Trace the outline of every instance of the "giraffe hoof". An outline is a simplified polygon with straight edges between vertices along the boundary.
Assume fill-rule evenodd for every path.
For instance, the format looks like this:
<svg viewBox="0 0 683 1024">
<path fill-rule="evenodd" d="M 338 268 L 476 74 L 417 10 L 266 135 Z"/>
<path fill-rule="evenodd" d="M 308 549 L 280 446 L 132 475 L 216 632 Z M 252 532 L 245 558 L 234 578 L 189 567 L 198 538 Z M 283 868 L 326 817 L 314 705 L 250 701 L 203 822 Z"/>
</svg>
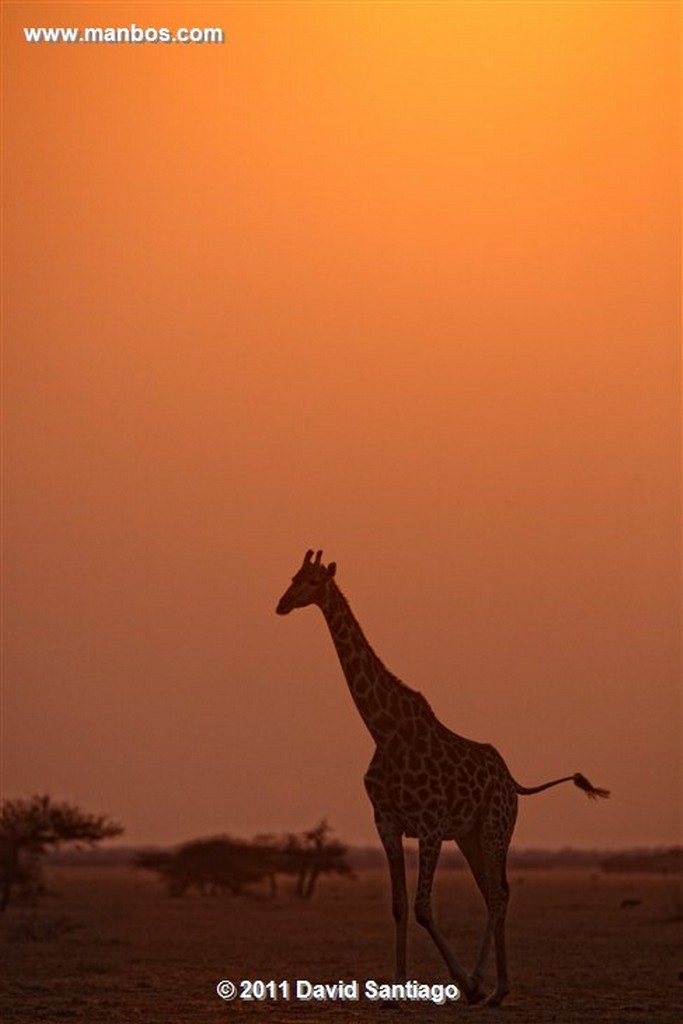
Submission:
<svg viewBox="0 0 683 1024">
<path fill-rule="evenodd" d="M 473 982 L 471 987 L 464 991 L 468 1004 L 473 1005 L 486 1000 L 486 992 L 482 989 L 479 980 Z"/>
<path fill-rule="evenodd" d="M 509 989 L 506 988 L 502 989 L 496 989 L 485 1001 L 485 1006 L 490 1007 L 499 1007 L 508 993 Z"/>
</svg>

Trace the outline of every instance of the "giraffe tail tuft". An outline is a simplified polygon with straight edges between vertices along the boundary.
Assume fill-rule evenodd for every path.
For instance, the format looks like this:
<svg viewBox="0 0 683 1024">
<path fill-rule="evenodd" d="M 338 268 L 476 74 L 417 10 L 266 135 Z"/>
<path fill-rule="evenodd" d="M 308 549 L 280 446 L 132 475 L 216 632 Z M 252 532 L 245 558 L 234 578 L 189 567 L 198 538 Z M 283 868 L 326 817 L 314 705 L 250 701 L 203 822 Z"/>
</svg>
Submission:
<svg viewBox="0 0 683 1024">
<path fill-rule="evenodd" d="M 609 798 L 611 791 L 598 787 L 594 787 L 586 777 L 580 773 L 575 773 L 573 777 L 573 781 L 576 786 L 584 791 L 590 799 L 605 798 Z"/>
</svg>

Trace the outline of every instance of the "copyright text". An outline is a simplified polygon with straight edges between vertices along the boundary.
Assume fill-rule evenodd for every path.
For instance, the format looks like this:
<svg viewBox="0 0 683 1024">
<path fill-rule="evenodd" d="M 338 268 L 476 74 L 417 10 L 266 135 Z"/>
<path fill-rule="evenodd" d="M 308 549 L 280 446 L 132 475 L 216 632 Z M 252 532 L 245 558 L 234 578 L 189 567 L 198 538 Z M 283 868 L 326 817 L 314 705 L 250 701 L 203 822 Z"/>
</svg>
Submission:
<svg viewBox="0 0 683 1024">
<path fill-rule="evenodd" d="M 221 999 L 228 1001 L 236 999 L 246 1002 L 285 1001 L 328 1002 L 357 1001 L 430 1002 L 439 1005 L 460 999 L 460 991 L 455 984 L 424 983 L 414 980 L 398 983 L 383 983 L 370 979 L 360 982 L 356 980 L 341 980 L 331 983 L 317 983 L 307 979 L 283 980 L 241 979 L 237 983 L 224 978 L 216 985 L 216 992 Z"/>
</svg>

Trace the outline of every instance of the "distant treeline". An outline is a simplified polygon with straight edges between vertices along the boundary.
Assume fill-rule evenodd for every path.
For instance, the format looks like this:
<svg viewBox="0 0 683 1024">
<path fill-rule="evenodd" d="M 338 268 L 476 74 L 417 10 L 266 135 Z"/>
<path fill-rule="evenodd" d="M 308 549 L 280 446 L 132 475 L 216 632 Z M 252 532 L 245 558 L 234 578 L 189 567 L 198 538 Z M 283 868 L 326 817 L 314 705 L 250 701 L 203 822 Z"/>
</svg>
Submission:
<svg viewBox="0 0 683 1024">
<path fill-rule="evenodd" d="M 621 871 L 643 871 L 651 873 L 662 873 L 683 872 L 683 847 L 647 848 L 620 851 L 584 850 L 565 848 L 558 850 L 532 849 L 511 849 L 508 858 L 508 865 L 511 870 L 528 870 L 577 869 L 603 870 L 608 872 Z M 385 866 L 385 856 L 382 849 L 374 847 L 350 849 L 349 861 L 355 869 Z M 457 848 L 443 850 L 440 860 L 440 867 L 453 870 L 469 869 L 464 857 Z M 417 868 L 417 848 L 412 844 L 406 848 L 406 863 L 413 868 Z"/>
<path fill-rule="evenodd" d="M 639 848 L 627 850 L 579 850 L 570 848 L 557 850 L 531 849 L 511 849 L 508 862 L 512 870 L 586 869 L 614 872 L 683 873 L 683 847 Z M 168 852 L 158 847 L 126 847 L 121 846 L 101 849 L 77 850 L 69 849 L 59 850 L 48 856 L 48 862 L 54 864 L 100 866 L 122 866 L 134 864 L 140 855 Z M 346 847 L 345 860 L 352 871 L 387 867 L 383 849 L 374 847 Z M 444 848 L 440 861 L 440 867 L 454 870 L 465 869 L 467 865 L 458 850 Z M 406 843 L 406 863 L 415 869 L 417 863 L 417 850 L 412 844 Z"/>
<path fill-rule="evenodd" d="M 637 872 L 665 874 L 683 874 L 683 847 L 673 847 L 668 849 L 654 850 L 642 850 L 622 851 L 605 858 L 601 863 L 602 869 L 607 872 Z"/>
</svg>

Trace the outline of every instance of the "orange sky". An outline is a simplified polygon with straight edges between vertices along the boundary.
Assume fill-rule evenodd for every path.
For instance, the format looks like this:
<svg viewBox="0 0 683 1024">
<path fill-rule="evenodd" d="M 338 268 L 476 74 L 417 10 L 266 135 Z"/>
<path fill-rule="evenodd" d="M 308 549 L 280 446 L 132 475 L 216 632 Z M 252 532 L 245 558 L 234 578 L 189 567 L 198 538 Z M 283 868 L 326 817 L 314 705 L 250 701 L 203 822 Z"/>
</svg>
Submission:
<svg viewBox="0 0 683 1024">
<path fill-rule="evenodd" d="M 515 842 L 522 846 L 616 846 L 680 841 L 681 775 L 679 533 L 678 8 L 677 3 L 440 3 L 4 4 L 4 632 L 2 786 L 5 796 L 47 791 L 123 821 L 128 841 L 173 842 L 203 834 L 304 828 L 325 814 L 349 842 L 376 841 L 362 777 L 373 748 L 348 694 L 322 618 L 315 608 L 278 620 L 273 608 L 308 547 L 322 547 L 374 647 L 390 669 L 423 693 L 450 728 L 499 747 L 517 780 L 528 786 L 578 769 L 614 793 L 609 804 L 591 805 L 570 786 L 523 801 Z M 221 26 L 228 37 L 223 46 L 31 46 L 21 27 L 131 24 Z"/>
</svg>

